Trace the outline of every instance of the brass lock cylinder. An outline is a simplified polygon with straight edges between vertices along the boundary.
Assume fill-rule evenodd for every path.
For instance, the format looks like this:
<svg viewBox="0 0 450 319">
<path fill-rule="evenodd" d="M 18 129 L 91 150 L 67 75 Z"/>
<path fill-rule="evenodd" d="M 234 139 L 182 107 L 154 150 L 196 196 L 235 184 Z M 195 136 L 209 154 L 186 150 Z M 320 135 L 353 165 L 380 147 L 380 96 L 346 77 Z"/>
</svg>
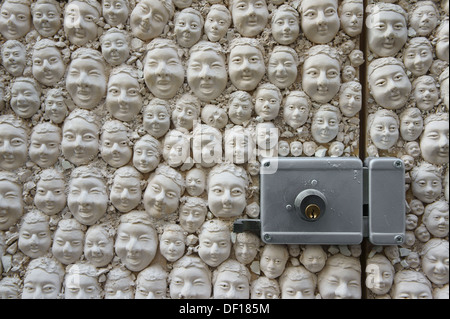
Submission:
<svg viewBox="0 0 450 319">
<path fill-rule="evenodd" d="M 303 191 L 298 194 L 295 200 L 294 205 L 299 214 L 302 219 L 312 222 L 319 220 L 325 213 L 327 204 L 327 200 L 323 193 L 317 190 L 313 189 L 308 189 Z"/>
</svg>

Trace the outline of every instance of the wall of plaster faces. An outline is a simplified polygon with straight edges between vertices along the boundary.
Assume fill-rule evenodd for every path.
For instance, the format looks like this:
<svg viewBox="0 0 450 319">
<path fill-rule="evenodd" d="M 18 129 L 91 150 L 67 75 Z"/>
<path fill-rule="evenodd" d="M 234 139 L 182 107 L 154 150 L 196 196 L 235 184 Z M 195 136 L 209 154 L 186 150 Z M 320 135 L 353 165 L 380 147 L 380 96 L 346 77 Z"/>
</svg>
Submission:
<svg viewBox="0 0 450 319">
<path fill-rule="evenodd" d="M 17 0 L 1 1 L 0 20 L 1 69 L 0 77 L 0 298 L 233 298 L 237 299 L 262 298 L 448 298 L 448 149 L 448 1 L 390 1 L 371 3 L 354 0 L 175 0 L 78 0 L 65 2 Z M 395 156 L 403 159 L 406 167 L 407 237 L 403 246 L 332 246 L 266 245 L 251 233 L 233 234 L 232 225 L 237 218 L 259 218 L 259 161 L 266 156 L 313 157 L 336 156 Z"/>
</svg>

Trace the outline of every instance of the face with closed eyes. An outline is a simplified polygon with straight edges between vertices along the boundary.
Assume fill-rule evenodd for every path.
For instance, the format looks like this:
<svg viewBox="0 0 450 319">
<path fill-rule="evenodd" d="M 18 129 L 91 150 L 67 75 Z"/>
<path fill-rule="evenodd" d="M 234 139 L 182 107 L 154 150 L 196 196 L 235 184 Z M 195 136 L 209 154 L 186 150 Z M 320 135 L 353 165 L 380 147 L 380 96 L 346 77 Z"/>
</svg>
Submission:
<svg viewBox="0 0 450 319">
<path fill-rule="evenodd" d="M 83 252 L 84 233 L 80 230 L 72 229 L 74 230 L 66 230 L 59 228 L 55 232 L 53 240 L 52 253 L 55 258 L 63 264 L 66 265 L 76 262 L 81 256 Z"/>
<path fill-rule="evenodd" d="M 95 266 L 98 267 L 103 267 L 110 263 L 114 255 L 114 241 L 109 237 L 105 233 L 105 232 L 95 228 L 90 228 L 86 235 L 84 247 L 84 254 L 87 260 Z"/>
<path fill-rule="evenodd" d="M 142 192 L 139 178 L 133 177 L 126 177 L 118 175 L 114 177 L 113 183 L 110 194 L 110 199 L 115 208 L 124 213 L 128 212 L 132 210 L 140 203 L 141 199 Z"/>
<path fill-rule="evenodd" d="M 272 54 L 269 59 L 267 71 L 269 80 L 272 83 L 280 89 L 286 88 L 293 84 L 296 79 L 297 75 L 297 65 L 294 58 L 291 53 L 279 51 Z"/>
<path fill-rule="evenodd" d="M 162 1 L 143 0 L 139 2 L 133 10 L 130 16 L 130 24 L 133 35 L 144 41 L 148 41 L 159 36 L 162 32 L 169 19 L 169 13 L 162 3 Z"/>
<path fill-rule="evenodd" d="M 146 212 L 151 216 L 157 218 L 161 218 L 175 212 L 178 207 L 179 199 L 181 195 L 181 189 L 174 181 L 163 175 L 154 175 L 152 179 L 149 182 L 143 197 L 143 202 Z"/>
</svg>

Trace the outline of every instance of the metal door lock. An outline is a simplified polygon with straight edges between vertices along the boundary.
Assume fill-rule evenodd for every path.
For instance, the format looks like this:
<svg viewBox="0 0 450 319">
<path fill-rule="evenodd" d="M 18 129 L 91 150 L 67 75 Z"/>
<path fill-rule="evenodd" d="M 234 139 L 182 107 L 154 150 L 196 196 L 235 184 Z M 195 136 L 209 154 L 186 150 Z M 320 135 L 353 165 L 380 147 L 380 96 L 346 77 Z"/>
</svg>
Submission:
<svg viewBox="0 0 450 319">
<path fill-rule="evenodd" d="M 368 158 L 363 162 L 357 158 L 267 158 L 262 161 L 260 173 L 260 219 L 239 219 L 234 224 L 234 232 L 252 231 L 258 233 L 265 243 L 278 244 L 360 244 L 365 236 L 375 245 L 396 245 L 404 243 L 405 233 L 405 179 L 403 162 L 396 158 Z"/>
</svg>

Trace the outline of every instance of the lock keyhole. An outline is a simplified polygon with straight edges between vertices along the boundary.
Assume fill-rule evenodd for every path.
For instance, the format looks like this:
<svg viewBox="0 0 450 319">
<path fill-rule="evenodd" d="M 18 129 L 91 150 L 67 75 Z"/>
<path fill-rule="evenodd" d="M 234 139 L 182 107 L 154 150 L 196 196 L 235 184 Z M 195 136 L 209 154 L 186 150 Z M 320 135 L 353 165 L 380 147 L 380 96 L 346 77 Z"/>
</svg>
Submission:
<svg viewBox="0 0 450 319">
<path fill-rule="evenodd" d="M 306 217 L 312 220 L 313 220 L 317 219 L 320 215 L 320 208 L 318 205 L 314 204 L 311 204 L 306 207 L 305 212 Z"/>
<path fill-rule="evenodd" d="M 312 222 L 316 221 L 323 216 L 325 212 L 327 204 L 326 198 L 320 191 L 313 189 L 308 189 L 299 193 L 295 199 L 294 205 L 301 218 L 307 221 Z"/>
</svg>

